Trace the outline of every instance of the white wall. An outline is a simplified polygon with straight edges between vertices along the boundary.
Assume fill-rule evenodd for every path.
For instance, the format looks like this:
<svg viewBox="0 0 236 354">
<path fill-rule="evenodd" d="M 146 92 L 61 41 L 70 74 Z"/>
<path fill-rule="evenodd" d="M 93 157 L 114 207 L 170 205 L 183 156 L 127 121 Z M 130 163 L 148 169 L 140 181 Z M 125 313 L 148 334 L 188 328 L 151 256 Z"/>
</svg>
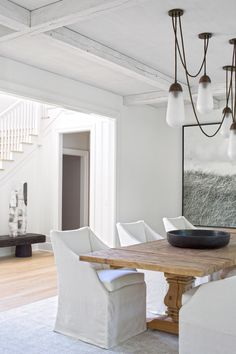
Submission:
<svg viewBox="0 0 236 354">
<path fill-rule="evenodd" d="M 15 97 L 11 95 L 8 95 L 0 93 L 0 114 L 7 109 L 12 105 L 17 102 L 18 98 Z"/>
<path fill-rule="evenodd" d="M 88 132 L 83 132 L 81 133 L 71 133 L 63 134 L 63 148 L 76 149 L 88 151 L 90 150 L 90 133 Z"/>
<path fill-rule="evenodd" d="M 131 222 L 142 218 L 161 234 L 164 233 L 162 222 L 162 216 L 175 216 L 181 214 L 181 129 L 173 129 L 168 127 L 165 121 L 165 108 L 157 109 L 145 106 L 124 108 L 120 118 L 118 134 L 118 159 L 117 176 L 118 180 L 117 195 L 117 220 L 124 222 Z"/>
<path fill-rule="evenodd" d="M 166 111 L 166 107 L 155 108 L 144 106 L 138 106 L 136 107 L 123 107 L 122 113 L 118 122 L 118 138 L 117 193 L 117 221 L 124 222 L 131 222 L 139 219 L 143 219 L 152 226 L 155 230 L 161 234 L 165 234 L 164 228 L 162 222 L 162 217 L 167 216 L 174 217 L 182 214 L 182 129 L 174 128 L 170 128 L 166 123 L 165 117 Z M 219 122 L 222 118 L 222 107 L 206 115 L 200 115 L 200 121 L 205 123 L 212 122 Z M 191 106 L 188 104 L 185 108 L 185 124 L 195 124 L 196 120 L 193 114 Z"/>
</svg>

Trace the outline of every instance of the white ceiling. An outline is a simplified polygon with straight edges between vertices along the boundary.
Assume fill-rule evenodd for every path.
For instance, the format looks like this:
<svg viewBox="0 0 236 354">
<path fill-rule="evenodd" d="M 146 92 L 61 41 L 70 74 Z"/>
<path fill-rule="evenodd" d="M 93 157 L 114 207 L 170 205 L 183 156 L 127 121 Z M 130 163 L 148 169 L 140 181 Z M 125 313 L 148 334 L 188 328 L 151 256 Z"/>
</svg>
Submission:
<svg viewBox="0 0 236 354">
<path fill-rule="evenodd" d="M 12 2 L 25 8 L 29 10 L 34 10 L 47 5 L 58 2 L 61 0 L 55 1 L 57 0 L 13 0 Z"/>
<path fill-rule="evenodd" d="M 69 28 L 154 68 L 167 75 L 173 76 L 173 36 L 170 18 L 167 14 L 168 10 L 178 6 L 186 11 L 183 18 L 183 27 L 186 40 L 186 49 L 190 70 L 196 71 L 202 57 L 202 41 L 196 37 L 199 32 L 211 31 L 215 34 L 210 43 L 208 64 L 209 72 L 213 83 L 224 83 L 223 65 L 230 64 L 232 48 L 228 43 L 229 38 L 236 37 L 235 17 L 236 9 L 236 0 L 230 0 L 224 1 L 220 0 L 179 0 L 177 4 L 176 0 L 137 0 L 134 5 L 110 11 L 72 25 Z M 25 63 L 103 88 L 122 95 L 133 94 L 158 90 L 152 86 L 130 77 L 82 56 L 75 49 L 59 46 L 51 40 L 47 39 L 45 35 L 33 35 L 19 38 L 0 43 L 0 54 Z M 41 7 L 57 1 L 41 0 L 14 0 L 14 2 L 30 10 Z M 183 70 L 180 74 L 181 81 L 185 81 Z"/>
<path fill-rule="evenodd" d="M 186 41 L 186 49 L 188 60 L 191 70 L 196 71 L 199 65 L 202 55 L 203 42 L 196 36 L 202 32 L 213 32 L 214 36 L 210 42 L 208 63 L 209 65 L 209 72 L 214 82 L 221 82 L 224 78 L 224 74 L 220 67 L 231 62 L 231 57 L 232 47 L 228 43 L 229 38 L 236 37 L 235 15 L 236 13 L 236 0 L 227 0 L 227 7 L 222 0 L 179 0 L 178 3 L 174 0 L 150 0 L 133 7 L 121 9 L 111 13 L 110 16 L 100 16 L 69 27 L 74 30 L 85 35 L 153 67 L 168 75 L 173 76 L 173 34 L 172 30 L 171 19 L 167 14 L 168 10 L 177 7 L 183 8 L 186 12 L 182 18 L 184 33 Z M 184 82 L 184 76 L 182 72 L 181 78 Z"/>
</svg>

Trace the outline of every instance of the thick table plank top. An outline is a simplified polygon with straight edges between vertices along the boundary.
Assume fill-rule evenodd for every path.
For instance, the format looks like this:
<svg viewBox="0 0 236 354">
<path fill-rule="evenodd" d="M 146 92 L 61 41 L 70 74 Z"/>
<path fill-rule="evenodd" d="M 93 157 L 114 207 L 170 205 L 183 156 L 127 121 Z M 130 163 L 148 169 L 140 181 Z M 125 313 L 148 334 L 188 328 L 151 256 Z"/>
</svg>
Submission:
<svg viewBox="0 0 236 354">
<path fill-rule="evenodd" d="M 144 269 L 164 272 L 166 273 L 190 276 L 204 276 L 228 267 L 236 265 L 236 235 L 231 233 L 230 243 L 225 248 L 207 250 L 189 249 L 177 248 L 170 245 L 167 240 L 161 240 L 138 244 L 130 246 L 103 250 L 80 256 L 80 260 L 83 261 L 108 264 L 115 267 L 123 267 Z"/>
</svg>

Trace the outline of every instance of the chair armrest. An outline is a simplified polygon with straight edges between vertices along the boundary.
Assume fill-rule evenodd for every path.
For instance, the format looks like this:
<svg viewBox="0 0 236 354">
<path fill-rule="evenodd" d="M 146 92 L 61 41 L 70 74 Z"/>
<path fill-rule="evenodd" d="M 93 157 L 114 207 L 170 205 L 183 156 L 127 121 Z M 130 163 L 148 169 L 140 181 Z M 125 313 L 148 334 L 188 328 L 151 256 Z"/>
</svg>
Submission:
<svg viewBox="0 0 236 354">
<path fill-rule="evenodd" d="M 80 257 L 74 252 L 60 239 L 56 239 L 53 243 L 53 248 L 57 269 L 57 273 L 59 288 L 61 284 L 62 286 L 70 291 L 76 293 L 76 291 L 82 291 L 80 279 L 86 279 L 86 282 L 83 282 L 83 290 L 86 294 L 86 287 L 91 291 L 95 286 L 97 291 L 107 292 L 107 291 L 99 279 L 96 271 L 93 267 L 89 262 L 84 262 L 80 261 Z"/>
</svg>

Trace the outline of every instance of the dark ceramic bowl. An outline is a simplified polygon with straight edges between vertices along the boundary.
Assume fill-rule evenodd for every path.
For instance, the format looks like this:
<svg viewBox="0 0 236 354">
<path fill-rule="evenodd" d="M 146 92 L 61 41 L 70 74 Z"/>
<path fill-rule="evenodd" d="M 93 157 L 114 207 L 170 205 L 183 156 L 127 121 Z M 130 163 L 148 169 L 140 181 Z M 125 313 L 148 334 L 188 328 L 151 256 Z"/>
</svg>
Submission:
<svg viewBox="0 0 236 354">
<path fill-rule="evenodd" d="M 229 242 L 230 238 L 230 234 L 226 232 L 220 231 L 207 230 L 197 229 L 187 229 L 183 230 L 175 230 L 167 232 L 167 240 L 172 246 L 184 248 L 203 249 L 220 248 L 226 246 Z"/>
</svg>

